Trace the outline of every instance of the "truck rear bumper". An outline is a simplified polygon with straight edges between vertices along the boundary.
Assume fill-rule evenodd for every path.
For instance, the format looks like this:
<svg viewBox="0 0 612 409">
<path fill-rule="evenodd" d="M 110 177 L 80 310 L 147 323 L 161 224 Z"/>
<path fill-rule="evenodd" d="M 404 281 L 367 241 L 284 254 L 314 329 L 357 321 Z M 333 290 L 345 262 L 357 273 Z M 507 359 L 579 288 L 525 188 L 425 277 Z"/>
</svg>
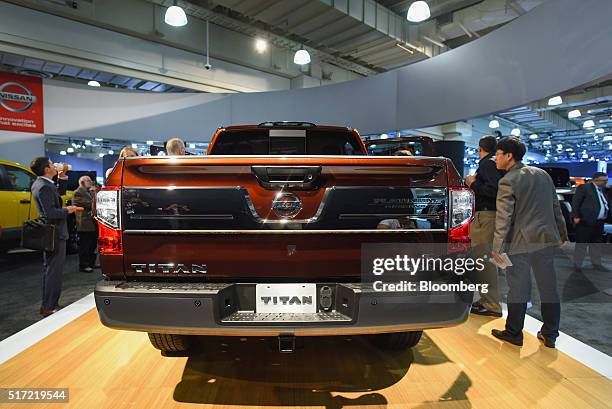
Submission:
<svg viewBox="0 0 612 409">
<path fill-rule="evenodd" d="M 411 331 L 452 326 L 464 322 L 467 318 L 472 299 L 472 292 L 450 292 L 430 294 L 384 295 L 358 283 L 319 283 L 316 288 L 326 286 L 333 289 L 333 307 L 328 313 L 319 308 L 319 313 L 306 315 L 269 314 L 265 317 L 254 313 L 251 300 L 255 284 L 173 283 L 129 282 L 103 280 L 97 283 L 94 293 L 96 304 L 101 321 L 105 326 L 117 329 L 161 333 L 228 336 L 271 336 L 284 335 L 307 336 L 350 335 Z"/>
</svg>

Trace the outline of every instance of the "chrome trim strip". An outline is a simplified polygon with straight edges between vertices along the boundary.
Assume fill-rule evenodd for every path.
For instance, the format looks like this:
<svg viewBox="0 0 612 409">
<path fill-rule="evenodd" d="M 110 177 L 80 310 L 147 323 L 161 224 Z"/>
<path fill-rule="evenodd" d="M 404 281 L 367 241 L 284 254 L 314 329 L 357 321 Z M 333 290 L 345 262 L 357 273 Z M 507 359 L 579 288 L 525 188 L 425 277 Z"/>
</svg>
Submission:
<svg viewBox="0 0 612 409">
<path fill-rule="evenodd" d="M 429 214 L 425 215 L 419 214 L 339 214 L 339 220 L 364 219 L 377 218 L 401 218 L 405 217 L 427 219 L 434 219 L 445 216 L 442 214 Z"/>
<path fill-rule="evenodd" d="M 161 219 L 166 220 L 196 220 L 200 219 L 211 220 L 234 220 L 234 216 L 231 214 L 185 214 L 181 215 L 134 215 L 129 218 L 139 220 L 157 220 Z"/>
<path fill-rule="evenodd" d="M 224 190 L 237 190 L 241 189 L 241 186 L 123 186 L 121 190 L 127 190 L 131 189 L 138 190 L 152 190 L 156 189 L 161 190 L 178 190 L 182 189 L 201 190 L 215 189 Z"/>
<path fill-rule="evenodd" d="M 426 232 L 448 232 L 444 229 L 369 229 L 335 230 L 330 229 L 320 230 L 295 230 L 290 230 L 126 230 L 122 232 L 127 235 L 193 235 L 214 234 L 218 235 L 229 234 L 247 234 L 249 235 L 264 234 L 328 234 L 400 234 Z"/>
</svg>

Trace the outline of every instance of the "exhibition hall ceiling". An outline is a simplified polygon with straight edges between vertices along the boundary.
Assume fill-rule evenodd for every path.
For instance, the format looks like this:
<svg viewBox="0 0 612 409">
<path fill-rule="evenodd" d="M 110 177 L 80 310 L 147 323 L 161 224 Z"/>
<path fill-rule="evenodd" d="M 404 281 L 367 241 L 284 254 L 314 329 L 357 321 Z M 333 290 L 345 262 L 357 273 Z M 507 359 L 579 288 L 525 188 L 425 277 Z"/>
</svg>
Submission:
<svg viewBox="0 0 612 409">
<path fill-rule="evenodd" d="M 318 60 L 364 76 L 372 75 L 417 62 L 440 54 L 479 38 L 530 11 L 546 0 L 428 0 L 432 17 L 418 23 L 407 21 L 407 10 L 412 1 L 377 0 L 181 0 L 176 3 L 183 8 L 187 16 L 187 26 L 196 19 L 240 34 L 251 40 L 254 48 L 257 38 L 292 53 L 303 46 Z M 124 1 L 76 0 L 24 0 L 10 2 L 51 14 L 130 35 L 129 30 L 111 24 L 101 16 L 116 15 L 118 21 L 129 20 L 134 28 L 132 35 L 145 26 L 153 20 L 151 13 L 145 13 L 142 4 L 160 5 L 162 11 L 174 4 L 174 0 L 128 0 Z M 257 58 L 244 52 L 242 56 L 233 56 L 231 62 L 253 67 L 258 65 Z M 171 45 L 161 32 L 156 30 L 146 36 L 149 41 Z M 228 58 L 223 55 L 215 55 L 215 42 L 225 41 L 211 36 L 211 58 Z M 192 47 L 185 42 L 174 47 Z"/>
<path fill-rule="evenodd" d="M 428 0 L 432 17 L 420 23 L 411 23 L 406 20 L 408 7 L 412 1 L 383 0 L 372 1 L 360 0 L 344 1 L 312 0 L 273 1 L 268 0 L 192 0 L 184 3 L 187 7 L 187 12 L 196 15 L 204 9 L 242 21 L 256 28 L 277 34 L 377 72 L 381 72 L 413 63 L 439 54 L 466 43 L 481 36 L 527 12 L 545 0 Z M 169 0 L 149 0 L 169 7 L 173 2 Z"/>
<path fill-rule="evenodd" d="M 66 81 L 84 84 L 89 82 L 93 86 L 98 86 L 103 85 L 109 87 L 142 91 L 163 92 L 197 92 L 179 87 L 174 87 L 170 85 L 136 78 L 88 69 L 71 65 L 37 59 L 9 53 L 0 53 L 0 71 L 6 71 L 24 75 L 38 76 L 44 78 L 53 78 Z"/>
</svg>

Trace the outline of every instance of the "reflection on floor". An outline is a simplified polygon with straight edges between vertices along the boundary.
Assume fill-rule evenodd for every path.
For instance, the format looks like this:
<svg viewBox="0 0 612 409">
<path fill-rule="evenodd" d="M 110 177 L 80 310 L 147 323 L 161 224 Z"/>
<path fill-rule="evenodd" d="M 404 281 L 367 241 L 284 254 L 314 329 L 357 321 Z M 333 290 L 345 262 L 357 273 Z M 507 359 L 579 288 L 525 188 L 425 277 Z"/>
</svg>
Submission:
<svg viewBox="0 0 612 409">
<path fill-rule="evenodd" d="M 65 406 L 79 408 L 113 407 L 165 408 L 226 405 L 233 408 L 278 407 L 298 406 L 312 408 L 370 407 L 423 408 L 439 407 L 482 408 L 609 408 L 612 401 L 612 382 L 561 352 L 543 347 L 537 339 L 527 334 L 522 348 L 499 342 L 489 335 L 491 328 L 502 328 L 503 320 L 474 317 L 459 327 L 427 331 L 416 349 L 399 353 L 380 352 L 363 337 L 305 338 L 303 347 L 293 354 L 278 354 L 266 338 L 202 338 L 196 351 L 188 357 L 165 357 L 150 346 L 146 334 L 111 330 L 100 325 L 96 312 L 92 310 L 0 366 L 0 386 L 5 387 L 70 387 L 70 403 Z"/>
<path fill-rule="evenodd" d="M 555 258 L 559 294 L 561 298 L 561 331 L 603 352 L 608 355 L 612 356 L 612 305 L 612 296 L 605 293 L 606 289 L 612 289 L 612 244 L 602 245 L 603 258 L 602 263 L 610 271 L 601 271 L 594 268 L 587 256 L 580 273 L 574 270 L 572 261 L 574 243 L 570 243 L 569 248 L 558 251 Z M 539 307 L 539 296 L 535 280 L 532 280 L 532 295 L 533 307 L 526 312 L 540 321 L 542 319 Z M 507 286 L 506 279 L 502 272 L 499 279 L 500 287 L 502 294 L 507 294 Z"/>
</svg>

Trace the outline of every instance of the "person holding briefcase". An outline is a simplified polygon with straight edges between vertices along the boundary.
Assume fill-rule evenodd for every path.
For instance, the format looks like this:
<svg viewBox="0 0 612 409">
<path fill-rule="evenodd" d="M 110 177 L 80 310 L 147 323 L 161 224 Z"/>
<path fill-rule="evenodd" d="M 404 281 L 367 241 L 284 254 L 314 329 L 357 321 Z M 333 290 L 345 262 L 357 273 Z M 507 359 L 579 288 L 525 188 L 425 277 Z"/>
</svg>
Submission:
<svg viewBox="0 0 612 409">
<path fill-rule="evenodd" d="M 40 217 L 43 222 L 55 226 L 55 241 L 52 252 L 44 251 L 43 256 L 42 304 L 39 313 L 45 317 L 58 311 L 61 307 L 58 303 L 61 294 L 64 264 L 66 256 L 66 241 L 68 237 L 68 232 L 66 219 L 69 214 L 83 209 L 76 206 L 62 207 L 62 199 L 53 181 L 53 177 L 57 175 L 58 171 L 48 157 L 37 157 L 31 163 L 30 168 L 38 177 L 32 185 L 31 189 L 33 197 L 39 211 Z"/>
</svg>

